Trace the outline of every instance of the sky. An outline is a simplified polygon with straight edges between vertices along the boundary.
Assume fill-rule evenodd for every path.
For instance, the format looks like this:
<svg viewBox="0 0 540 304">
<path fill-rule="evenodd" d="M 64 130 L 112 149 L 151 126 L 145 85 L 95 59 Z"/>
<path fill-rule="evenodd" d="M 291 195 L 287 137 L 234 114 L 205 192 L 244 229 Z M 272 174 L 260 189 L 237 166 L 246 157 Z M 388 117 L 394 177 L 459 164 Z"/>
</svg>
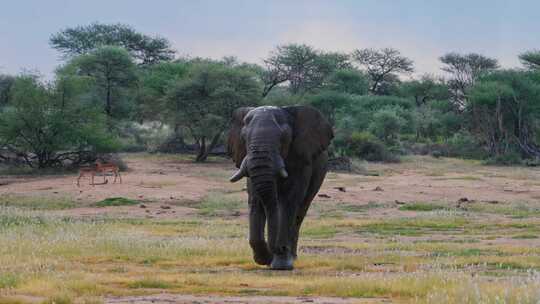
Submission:
<svg viewBox="0 0 540 304">
<path fill-rule="evenodd" d="M 367 0 L 288 1 L 276 0 L 191 0 L 94 0 L 90 1 L 60 0 L 18 0 L 4 2 L 0 11 L 0 73 L 17 74 L 28 70 L 39 71 L 47 78 L 51 78 L 55 68 L 62 63 L 59 53 L 51 48 L 48 41 L 52 34 L 69 27 L 89 24 L 93 22 L 127 24 L 146 34 L 163 36 L 170 40 L 180 56 L 185 55 L 218 58 L 225 56 L 235 56 L 242 61 L 260 63 L 275 46 L 291 42 L 308 44 L 322 50 L 350 52 L 355 49 L 393 47 L 415 62 L 415 77 L 426 73 L 441 74 L 439 56 L 452 51 L 461 53 L 476 52 L 498 59 L 502 67 L 520 67 L 517 55 L 526 50 L 540 49 L 539 19 L 540 1 L 536 0 Z"/>
</svg>

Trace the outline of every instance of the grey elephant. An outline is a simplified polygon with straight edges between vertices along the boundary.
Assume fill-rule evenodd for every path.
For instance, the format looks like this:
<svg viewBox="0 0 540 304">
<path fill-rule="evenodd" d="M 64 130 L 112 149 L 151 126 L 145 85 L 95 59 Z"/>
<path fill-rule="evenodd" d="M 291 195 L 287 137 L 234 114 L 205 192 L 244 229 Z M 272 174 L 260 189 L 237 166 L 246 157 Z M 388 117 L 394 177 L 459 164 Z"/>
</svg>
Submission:
<svg viewBox="0 0 540 304">
<path fill-rule="evenodd" d="M 333 131 L 327 120 L 315 108 L 304 106 L 291 106 L 285 107 L 264 106 L 253 108 L 239 108 L 233 113 L 232 124 L 228 138 L 228 150 L 234 161 L 238 170 L 229 180 L 235 182 L 247 176 L 249 212 L 249 243 L 252 248 L 255 262 L 261 265 L 269 265 L 271 269 L 282 270 L 292 270 L 294 261 L 297 256 L 297 248 L 300 226 L 313 199 L 320 188 L 326 175 L 328 158 L 327 149 L 333 137 Z M 268 244 L 265 239 L 265 225 L 268 230 Z"/>
</svg>

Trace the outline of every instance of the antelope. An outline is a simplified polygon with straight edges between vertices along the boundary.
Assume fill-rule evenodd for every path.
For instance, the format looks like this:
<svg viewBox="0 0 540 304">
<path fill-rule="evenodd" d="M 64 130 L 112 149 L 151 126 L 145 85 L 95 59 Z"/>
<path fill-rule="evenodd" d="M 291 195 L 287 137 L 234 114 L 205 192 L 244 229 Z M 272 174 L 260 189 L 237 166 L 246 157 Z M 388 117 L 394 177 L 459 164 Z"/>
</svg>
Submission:
<svg viewBox="0 0 540 304">
<path fill-rule="evenodd" d="M 110 172 L 114 174 L 114 179 L 113 184 L 114 182 L 115 184 L 118 177 L 121 184 L 122 182 L 122 178 L 119 171 L 119 167 L 112 163 L 101 162 L 100 160 L 96 161 L 96 171 L 100 172 L 103 176 L 105 183 L 106 177 L 106 173 Z"/>
<path fill-rule="evenodd" d="M 79 175 L 77 179 L 77 186 L 80 187 L 80 180 L 83 176 L 88 175 L 92 176 L 91 177 L 91 185 L 94 186 L 94 178 L 97 172 L 97 168 L 94 164 L 94 166 L 86 167 L 81 167 L 79 170 Z"/>
</svg>

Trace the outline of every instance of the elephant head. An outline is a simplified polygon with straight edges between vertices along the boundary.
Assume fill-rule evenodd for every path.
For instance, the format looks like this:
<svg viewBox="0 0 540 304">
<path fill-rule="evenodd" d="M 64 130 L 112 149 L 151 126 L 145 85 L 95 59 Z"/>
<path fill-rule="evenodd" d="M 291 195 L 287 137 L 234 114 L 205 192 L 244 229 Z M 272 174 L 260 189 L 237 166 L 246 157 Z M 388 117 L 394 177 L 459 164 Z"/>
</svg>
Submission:
<svg viewBox="0 0 540 304">
<path fill-rule="evenodd" d="M 295 182 L 304 184 L 309 182 L 299 180 L 302 168 L 310 165 L 313 160 L 327 148 L 333 136 L 332 129 L 324 117 L 316 109 L 305 106 L 275 107 L 273 105 L 254 108 L 240 108 L 234 112 L 228 140 L 228 148 L 238 170 L 229 180 L 234 183 L 244 177 L 248 177 L 250 181 L 250 196 L 255 195 L 262 203 L 268 223 L 268 241 L 270 250 L 274 257 L 283 255 L 290 251 L 290 233 L 293 223 L 296 209 L 291 207 L 299 202 L 286 202 L 289 196 L 279 185 L 287 184 L 290 189 Z M 272 266 L 277 262 L 273 261 Z"/>
</svg>

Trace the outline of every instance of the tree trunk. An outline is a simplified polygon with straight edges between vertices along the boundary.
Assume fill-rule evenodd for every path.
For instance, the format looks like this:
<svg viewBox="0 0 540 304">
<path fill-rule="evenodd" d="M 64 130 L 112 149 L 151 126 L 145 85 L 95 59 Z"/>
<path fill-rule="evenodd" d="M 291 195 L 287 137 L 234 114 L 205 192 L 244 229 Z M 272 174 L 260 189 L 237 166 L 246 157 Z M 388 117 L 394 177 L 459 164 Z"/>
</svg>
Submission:
<svg viewBox="0 0 540 304">
<path fill-rule="evenodd" d="M 107 116 L 111 117 L 112 112 L 111 97 L 111 90 L 110 85 L 107 85 L 106 92 L 106 100 L 105 111 L 107 115 Z"/>
<path fill-rule="evenodd" d="M 203 136 L 200 141 L 199 144 L 199 150 L 195 161 L 197 162 L 201 162 L 205 161 L 207 156 L 206 149 L 206 138 Z"/>
<path fill-rule="evenodd" d="M 205 145 L 204 137 L 198 154 L 196 160 L 198 162 L 205 162 L 212 150 L 216 147 L 219 142 L 219 140 L 221 137 L 222 132 L 217 133 L 219 134 L 214 135 L 214 136 L 211 141 L 209 146 L 203 148 L 204 143 Z"/>
</svg>

